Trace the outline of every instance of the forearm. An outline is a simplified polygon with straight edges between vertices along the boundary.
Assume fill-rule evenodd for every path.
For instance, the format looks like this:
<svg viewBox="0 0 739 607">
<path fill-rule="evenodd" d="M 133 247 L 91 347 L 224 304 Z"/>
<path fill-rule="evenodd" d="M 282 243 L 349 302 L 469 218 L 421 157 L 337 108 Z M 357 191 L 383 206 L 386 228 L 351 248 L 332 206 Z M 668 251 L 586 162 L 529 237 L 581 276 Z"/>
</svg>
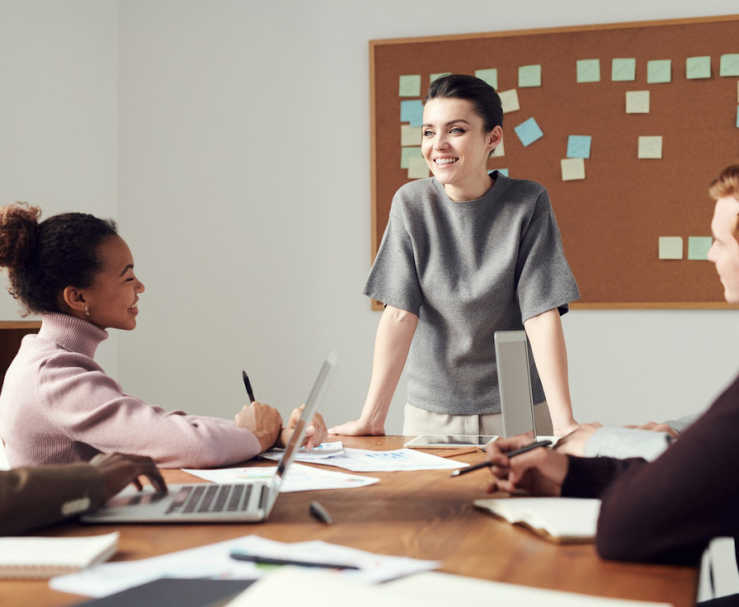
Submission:
<svg viewBox="0 0 739 607">
<path fill-rule="evenodd" d="M 524 326 L 530 342 L 537 370 L 542 383 L 552 420 L 555 434 L 560 435 L 568 433 L 576 423 L 573 415 L 568 380 L 568 365 L 566 349 L 560 317 L 557 310 L 553 309 L 525 321 Z"/>
<path fill-rule="evenodd" d="M 418 317 L 410 312 L 387 306 L 381 317 L 376 335 L 371 378 L 367 395 L 360 418 L 364 422 L 374 431 L 384 431 L 384 424 L 393 395 L 404 366 L 418 321 Z"/>
</svg>

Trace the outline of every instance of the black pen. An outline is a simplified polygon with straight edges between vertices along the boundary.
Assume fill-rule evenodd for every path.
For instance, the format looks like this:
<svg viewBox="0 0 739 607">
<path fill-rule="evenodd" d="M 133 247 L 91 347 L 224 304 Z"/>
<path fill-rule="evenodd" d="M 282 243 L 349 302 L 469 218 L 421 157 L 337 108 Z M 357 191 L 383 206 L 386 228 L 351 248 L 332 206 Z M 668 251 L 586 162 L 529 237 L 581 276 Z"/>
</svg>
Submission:
<svg viewBox="0 0 739 607">
<path fill-rule="evenodd" d="M 249 378 L 245 370 L 242 370 L 242 377 L 246 391 L 251 402 L 256 402 Z"/>
<path fill-rule="evenodd" d="M 551 445 L 551 440 L 547 439 L 533 442 L 518 449 L 509 452 L 505 454 L 509 459 L 513 457 L 527 452 L 540 447 L 545 447 Z M 480 463 L 456 470 L 451 473 L 451 477 L 456 477 L 473 471 L 488 467 L 492 467 L 494 464 L 488 460 Z"/>
<path fill-rule="evenodd" d="M 347 570 L 359 570 L 358 566 L 344 564 L 325 562 L 306 561 L 295 559 L 263 556 L 236 548 L 230 551 L 230 557 L 237 560 L 241 560 L 253 562 L 257 564 L 280 565 L 291 565 L 315 568 L 342 569 Z"/>
<path fill-rule="evenodd" d="M 327 524 L 333 524 L 333 519 L 325 509 L 320 503 L 316 501 L 311 501 L 309 508 L 309 513 L 320 522 Z"/>
</svg>

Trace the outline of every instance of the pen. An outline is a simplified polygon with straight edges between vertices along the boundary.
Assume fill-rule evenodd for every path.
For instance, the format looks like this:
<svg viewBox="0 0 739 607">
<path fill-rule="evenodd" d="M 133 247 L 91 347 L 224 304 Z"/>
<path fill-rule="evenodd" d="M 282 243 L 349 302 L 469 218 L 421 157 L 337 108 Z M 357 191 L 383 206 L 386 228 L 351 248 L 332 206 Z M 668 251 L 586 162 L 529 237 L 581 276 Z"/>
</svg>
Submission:
<svg viewBox="0 0 739 607">
<path fill-rule="evenodd" d="M 305 561 L 297 559 L 262 556 L 257 554 L 253 554 L 239 549 L 234 549 L 230 551 L 230 557 L 237 560 L 241 560 L 253 562 L 257 564 L 282 565 L 291 565 L 316 568 L 340 569 L 349 570 L 358 570 L 359 567 L 351 565 L 325 562 Z"/>
<path fill-rule="evenodd" d="M 251 403 L 256 401 L 249 378 L 245 370 L 242 370 L 242 377 L 245 388 Z"/>
<path fill-rule="evenodd" d="M 541 441 L 536 441 L 518 449 L 506 453 L 506 457 L 510 458 L 519 455 L 540 447 L 545 447 L 551 445 L 551 440 L 539 440 Z M 473 471 L 492 466 L 492 462 L 488 461 L 486 461 L 463 468 L 455 470 L 450 474 L 453 478 Z"/>
<path fill-rule="evenodd" d="M 333 524 L 333 519 L 325 509 L 320 503 L 316 501 L 312 501 L 310 504 L 309 509 L 310 514 L 320 522 L 327 524 Z"/>
</svg>

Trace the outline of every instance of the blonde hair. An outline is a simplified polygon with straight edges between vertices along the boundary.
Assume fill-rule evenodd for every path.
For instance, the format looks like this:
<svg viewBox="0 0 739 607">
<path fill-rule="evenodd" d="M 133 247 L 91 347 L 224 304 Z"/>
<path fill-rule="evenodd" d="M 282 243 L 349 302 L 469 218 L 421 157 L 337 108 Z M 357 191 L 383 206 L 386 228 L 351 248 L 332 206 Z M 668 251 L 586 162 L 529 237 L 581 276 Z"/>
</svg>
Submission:
<svg viewBox="0 0 739 607">
<path fill-rule="evenodd" d="M 715 200 L 731 196 L 739 202 L 739 165 L 730 165 L 723 170 L 717 178 L 713 180 L 708 190 L 711 197 Z M 736 221 L 732 231 L 736 239 L 739 241 L 739 213 L 737 213 Z"/>
</svg>

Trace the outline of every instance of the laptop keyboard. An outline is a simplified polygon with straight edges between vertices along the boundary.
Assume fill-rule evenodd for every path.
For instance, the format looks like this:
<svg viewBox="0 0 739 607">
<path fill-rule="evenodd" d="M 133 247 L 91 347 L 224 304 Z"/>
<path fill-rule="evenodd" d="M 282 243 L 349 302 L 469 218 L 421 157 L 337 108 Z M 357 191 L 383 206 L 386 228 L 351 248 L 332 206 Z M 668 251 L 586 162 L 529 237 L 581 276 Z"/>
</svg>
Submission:
<svg viewBox="0 0 739 607">
<path fill-rule="evenodd" d="M 174 496 L 165 514 L 229 512 L 245 511 L 249 509 L 250 498 L 255 486 L 244 484 L 228 484 L 224 485 L 210 484 L 199 484 L 180 487 Z M 259 491 L 258 502 L 258 508 L 263 510 L 269 488 L 265 485 L 257 485 L 255 490 Z"/>
</svg>

